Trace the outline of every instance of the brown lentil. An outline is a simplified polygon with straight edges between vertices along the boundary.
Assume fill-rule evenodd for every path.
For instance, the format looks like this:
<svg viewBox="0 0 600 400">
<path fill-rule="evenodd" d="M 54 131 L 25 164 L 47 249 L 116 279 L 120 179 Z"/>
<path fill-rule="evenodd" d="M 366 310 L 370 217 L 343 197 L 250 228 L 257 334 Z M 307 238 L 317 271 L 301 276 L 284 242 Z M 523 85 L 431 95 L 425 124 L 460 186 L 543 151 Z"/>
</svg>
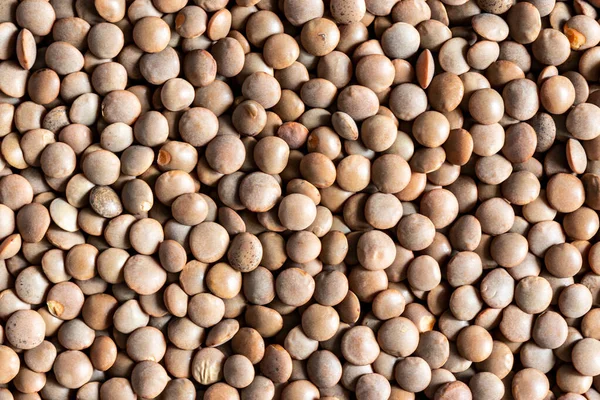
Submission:
<svg viewBox="0 0 600 400">
<path fill-rule="evenodd" d="M 237 0 L 147 0 L 123 1 L 7 0 L 0 5 L 0 320 L 0 398 L 76 398 L 335 399 L 448 399 L 524 400 L 596 398 L 598 389 L 600 265 L 598 244 L 600 103 L 597 91 L 600 32 L 596 1 L 422 0 Z"/>
</svg>

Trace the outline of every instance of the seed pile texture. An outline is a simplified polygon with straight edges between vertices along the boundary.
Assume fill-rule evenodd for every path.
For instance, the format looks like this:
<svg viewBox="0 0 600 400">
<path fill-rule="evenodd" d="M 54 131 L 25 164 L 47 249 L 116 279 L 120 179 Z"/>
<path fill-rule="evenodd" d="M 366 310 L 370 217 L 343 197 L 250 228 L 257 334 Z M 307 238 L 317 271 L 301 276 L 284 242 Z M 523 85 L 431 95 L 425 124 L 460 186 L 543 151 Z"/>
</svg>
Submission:
<svg viewBox="0 0 600 400">
<path fill-rule="evenodd" d="M 600 49 L 599 0 L 0 0 L 0 400 L 273 400 L 600 400 Z"/>
</svg>

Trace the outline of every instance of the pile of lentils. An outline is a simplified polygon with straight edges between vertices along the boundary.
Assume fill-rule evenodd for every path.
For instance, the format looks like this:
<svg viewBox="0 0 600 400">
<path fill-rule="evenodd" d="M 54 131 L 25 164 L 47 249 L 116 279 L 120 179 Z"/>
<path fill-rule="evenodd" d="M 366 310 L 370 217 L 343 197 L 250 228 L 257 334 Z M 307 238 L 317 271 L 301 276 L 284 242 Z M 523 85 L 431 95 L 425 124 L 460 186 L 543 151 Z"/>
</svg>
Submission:
<svg viewBox="0 0 600 400">
<path fill-rule="evenodd" d="M 0 400 L 193 400 L 411 400 L 600 400 L 600 47 L 599 0 L 97 0 L 0 0 Z"/>
</svg>

